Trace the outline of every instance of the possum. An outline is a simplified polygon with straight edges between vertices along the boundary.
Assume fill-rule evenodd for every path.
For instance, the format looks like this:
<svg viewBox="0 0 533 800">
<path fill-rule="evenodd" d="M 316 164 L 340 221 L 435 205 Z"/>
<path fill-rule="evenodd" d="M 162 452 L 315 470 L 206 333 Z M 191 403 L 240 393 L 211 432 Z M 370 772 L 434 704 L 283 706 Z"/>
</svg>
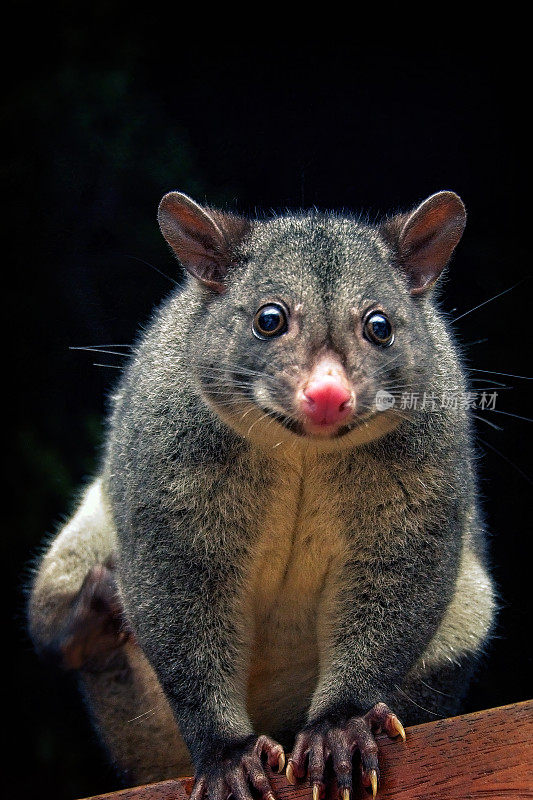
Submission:
<svg viewBox="0 0 533 800">
<path fill-rule="evenodd" d="M 266 762 L 294 784 L 308 777 L 317 800 L 334 777 L 343 800 L 349 799 L 356 780 L 377 795 L 380 778 L 376 733 L 405 739 L 403 726 L 457 713 L 494 624 L 495 598 L 477 492 L 471 417 L 465 403 L 443 401 L 467 391 L 460 354 L 436 301 L 435 285 L 461 238 L 467 220 L 464 205 L 455 193 L 441 190 L 410 211 L 371 225 L 352 215 L 311 210 L 254 220 L 202 206 L 178 191 L 165 194 L 158 209 L 160 229 L 188 276 L 158 309 L 138 341 L 115 391 L 99 474 L 83 493 L 78 509 L 49 545 L 34 576 L 29 605 L 29 629 L 38 652 L 77 672 L 90 712 L 114 763 L 131 785 L 195 772 L 192 800 L 251 800 L 252 795 L 273 800 Z"/>
</svg>

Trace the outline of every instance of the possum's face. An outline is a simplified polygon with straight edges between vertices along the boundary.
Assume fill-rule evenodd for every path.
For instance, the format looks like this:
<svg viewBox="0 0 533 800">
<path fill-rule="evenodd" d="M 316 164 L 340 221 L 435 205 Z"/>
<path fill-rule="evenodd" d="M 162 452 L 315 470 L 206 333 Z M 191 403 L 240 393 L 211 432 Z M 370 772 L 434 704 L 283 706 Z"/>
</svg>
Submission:
<svg viewBox="0 0 533 800">
<path fill-rule="evenodd" d="M 315 216 L 278 219 L 255 226 L 249 240 L 245 266 L 234 270 L 225 292 L 212 300 L 202 321 L 202 331 L 193 349 L 200 364 L 197 372 L 205 396 L 223 417 L 245 435 L 280 441 L 280 427 L 294 436 L 323 440 L 337 438 L 339 445 L 361 443 L 383 434 L 399 423 L 404 416 L 380 401 L 388 393 L 393 397 L 413 383 L 416 363 L 410 328 L 415 304 L 409 295 L 406 281 L 390 267 L 390 251 L 374 232 L 355 222 Z"/>
<path fill-rule="evenodd" d="M 243 435 L 272 448 L 288 439 L 313 441 L 327 447 L 357 446 L 384 435 L 409 417 L 409 406 L 400 398 L 422 393 L 431 386 L 430 366 L 435 360 L 426 299 L 418 296 L 436 278 L 434 269 L 421 269 L 413 276 L 398 266 L 399 251 L 394 245 L 394 221 L 385 229 L 374 228 L 350 218 L 315 213 L 306 215 L 287 216 L 248 225 L 225 270 L 223 282 L 217 283 L 211 270 L 202 280 L 208 287 L 205 306 L 195 322 L 197 331 L 190 344 L 191 363 L 205 399 L 224 421 Z M 223 230 L 224 217 L 209 214 L 221 236 L 228 240 L 228 232 Z M 421 234 L 427 256 L 428 231 L 426 223 Z M 209 269 L 218 253 L 212 247 Z M 446 202 L 457 197 L 444 192 Z M 174 238 L 172 245 L 182 259 Z M 457 217 L 458 204 L 452 203 Z M 434 200 L 430 211 L 435 215 Z"/>
</svg>

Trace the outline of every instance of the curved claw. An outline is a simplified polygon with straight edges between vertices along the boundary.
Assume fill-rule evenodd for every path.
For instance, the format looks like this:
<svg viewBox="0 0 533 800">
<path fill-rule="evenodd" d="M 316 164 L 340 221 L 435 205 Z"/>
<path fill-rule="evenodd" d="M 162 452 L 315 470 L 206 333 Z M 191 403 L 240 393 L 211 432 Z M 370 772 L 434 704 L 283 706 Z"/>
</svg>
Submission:
<svg viewBox="0 0 533 800">
<path fill-rule="evenodd" d="M 398 717 L 393 716 L 390 721 L 391 726 L 393 735 L 399 735 L 404 743 L 406 740 L 406 736 L 405 731 Z"/>
<path fill-rule="evenodd" d="M 326 762 L 331 761 L 338 788 L 338 800 L 351 800 L 352 794 L 353 767 L 352 758 L 354 751 L 359 752 L 362 784 L 372 792 L 372 798 L 376 798 L 380 779 L 379 762 L 379 749 L 376 735 L 383 731 L 391 737 L 399 737 L 405 742 L 406 733 L 398 717 L 382 702 L 374 705 L 366 714 L 333 721 L 325 718 L 309 724 L 297 735 L 287 766 L 286 773 L 287 781 L 294 786 L 307 775 L 312 787 L 312 800 L 323 800 L 329 779 Z"/>
<path fill-rule="evenodd" d="M 374 769 L 370 771 L 369 777 L 372 790 L 372 794 L 373 800 L 376 796 L 377 793 L 378 783 L 377 773 Z"/>
<path fill-rule="evenodd" d="M 281 773 L 285 767 L 285 755 L 283 751 L 282 752 L 279 757 L 278 762 L 278 773 Z"/>
<path fill-rule="evenodd" d="M 286 768 L 286 778 L 289 783 L 294 786 L 298 785 L 297 784 L 297 781 L 294 775 L 294 773 L 291 761 L 289 759 L 289 761 Z"/>
<path fill-rule="evenodd" d="M 265 769 L 263 756 L 267 756 L 267 761 L 271 769 L 284 768 L 285 758 L 282 746 L 264 734 L 255 740 L 251 737 L 226 749 L 218 760 L 216 767 L 207 774 L 198 776 L 195 783 L 189 800 L 223 800 L 231 797 L 235 800 L 252 800 L 252 797 L 257 797 L 261 800 L 277 800 Z"/>
</svg>

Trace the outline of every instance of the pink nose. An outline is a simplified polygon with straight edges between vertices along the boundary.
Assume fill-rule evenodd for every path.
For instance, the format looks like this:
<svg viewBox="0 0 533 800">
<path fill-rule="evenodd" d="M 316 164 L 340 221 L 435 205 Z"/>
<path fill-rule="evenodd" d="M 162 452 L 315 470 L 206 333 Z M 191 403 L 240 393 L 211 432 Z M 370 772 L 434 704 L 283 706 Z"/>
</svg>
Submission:
<svg viewBox="0 0 533 800">
<path fill-rule="evenodd" d="M 349 403 L 351 396 L 350 391 L 334 376 L 325 375 L 308 384 L 304 390 L 301 406 L 303 412 L 310 421 L 317 425 L 332 425 L 337 424 L 350 415 L 351 411 Z"/>
</svg>

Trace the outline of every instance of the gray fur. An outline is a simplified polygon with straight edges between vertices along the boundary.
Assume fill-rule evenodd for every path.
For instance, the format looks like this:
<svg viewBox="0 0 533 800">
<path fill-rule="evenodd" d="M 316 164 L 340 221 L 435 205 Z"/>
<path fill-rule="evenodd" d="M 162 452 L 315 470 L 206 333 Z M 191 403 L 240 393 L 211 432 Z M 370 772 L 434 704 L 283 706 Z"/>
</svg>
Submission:
<svg viewBox="0 0 533 800">
<path fill-rule="evenodd" d="M 344 215 L 305 213 L 254 222 L 233 245 L 222 292 L 191 278 L 154 315 L 116 392 L 102 474 L 103 495 L 113 521 L 109 553 L 118 551 L 118 583 L 126 617 L 162 688 L 199 774 L 209 771 L 221 754 L 261 731 L 290 743 L 300 725 L 364 713 L 377 702 L 386 702 L 406 723 L 457 712 L 475 661 L 491 630 L 494 603 L 476 494 L 470 419 L 463 407 L 389 412 L 382 436 L 372 432 L 373 401 L 378 389 L 434 394 L 466 391 L 458 350 L 430 291 L 414 297 L 390 232 Z M 369 442 L 349 435 L 327 442 L 307 439 L 280 424 L 276 412 L 295 420 L 294 383 L 324 350 L 335 352 L 360 390 L 358 412 L 369 421 Z M 278 299 L 298 313 L 298 332 L 265 342 L 251 335 L 251 321 L 261 304 Z M 384 350 L 360 339 L 361 313 L 374 301 L 386 309 L 395 326 L 395 344 Z M 254 697 L 262 692 L 250 684 L 254 664 L 268 686 L 268 660 L 292 644 L 295 664 L 302 652 L 301 670 L 287 657 L 263 703 L 275 707 L 276 683 L 285 707 L 274 719 Z M 116 758 L 138 778 L 152 774 L 142 762 L 158 760 L 141 753 Z"/>
</svg>

